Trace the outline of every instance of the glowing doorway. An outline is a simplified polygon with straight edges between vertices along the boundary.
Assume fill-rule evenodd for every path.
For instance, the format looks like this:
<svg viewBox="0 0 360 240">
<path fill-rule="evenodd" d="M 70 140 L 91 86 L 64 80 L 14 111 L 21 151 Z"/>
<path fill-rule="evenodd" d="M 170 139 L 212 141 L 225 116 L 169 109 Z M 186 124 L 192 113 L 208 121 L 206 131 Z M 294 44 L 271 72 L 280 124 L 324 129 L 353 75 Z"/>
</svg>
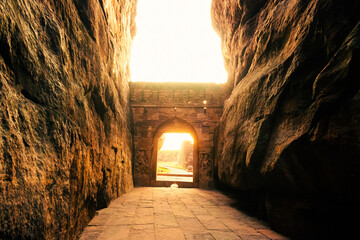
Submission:
<svg viewBox="0 0 360 240">
<path fill-rule="evenodd" d="M 193 148 L 194 140 L 190 133 L 165 133 L 158 139 L 158 152 L 157 156 L 156 179 L 158 181 L 188 182 L 193 182 L 194 178 L 193 175 L 194 165 Z"/>
</svg>

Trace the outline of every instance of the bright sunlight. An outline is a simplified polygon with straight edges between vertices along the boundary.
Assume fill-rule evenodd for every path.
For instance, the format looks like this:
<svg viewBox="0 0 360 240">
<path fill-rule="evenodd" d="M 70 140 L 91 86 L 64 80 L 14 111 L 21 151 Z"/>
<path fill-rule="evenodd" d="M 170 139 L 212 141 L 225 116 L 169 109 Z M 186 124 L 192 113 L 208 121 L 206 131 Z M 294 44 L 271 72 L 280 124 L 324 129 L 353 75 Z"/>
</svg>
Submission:
<svg viewBox="0 0 360 240">
<path fill-rule="evenodd" d="M 137 31 L 132 47 L 131 68 L 132 81 L 161 82 L 209 82 L 224 83 L 227 79 L 227 74 L 225 70 L 221 50 L 220 39 L 211 26 L 210 12 L 211 0 L 139 0 L 137 7 L 137 15 L 136 19 Z"/>
<path fill-rule="evenodd" d="M 193 143 L 194 141 L 192 136 L 188 133 L 164 133 L 165 138 L 164 143 L 161 149 L 159 150 L 180 150 L 182 142 L 187 140 L 192 142 Z"/>
</svg>

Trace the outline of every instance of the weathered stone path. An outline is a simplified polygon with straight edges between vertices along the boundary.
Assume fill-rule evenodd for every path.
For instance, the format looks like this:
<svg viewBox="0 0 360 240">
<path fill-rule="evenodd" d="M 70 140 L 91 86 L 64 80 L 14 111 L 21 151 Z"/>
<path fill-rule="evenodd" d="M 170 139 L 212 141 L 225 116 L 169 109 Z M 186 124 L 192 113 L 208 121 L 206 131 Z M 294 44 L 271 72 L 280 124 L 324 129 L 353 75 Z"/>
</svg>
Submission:
<svg viewBox="0 0 360 240">
<path fill-rule="evenodd" d="M 100 210 L 85 229 L 81 236 L 80 240 L 103 240 L 130 239 L 143 240 L 152 239 L 161 240 L 202 239 L 224 239 L 228 240 L 243 239 L 259 240 L 278 239 L 288 239 L 273 231 L 262 222 L 243 213 L 231 207 L 232 200 L 218 191 L 212 190 L 181 188 L 134 188 L 132 191 L 111 202 L 108 208 Z"/>
</svg>

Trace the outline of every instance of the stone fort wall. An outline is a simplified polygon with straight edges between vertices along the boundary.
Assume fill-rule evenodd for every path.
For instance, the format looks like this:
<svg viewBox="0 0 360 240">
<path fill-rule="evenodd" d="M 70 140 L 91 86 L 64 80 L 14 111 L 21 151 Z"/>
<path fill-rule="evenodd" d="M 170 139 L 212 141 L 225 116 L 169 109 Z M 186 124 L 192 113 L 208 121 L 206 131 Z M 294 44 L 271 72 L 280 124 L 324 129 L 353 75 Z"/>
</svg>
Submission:
<svg viewBox="0 0 360 240">
<path fill-rule="evenodd" d="M 211 83 L 155 83 L 133 82 L 130 83 L 131 97 L 131 107 L 133 115 L 135 155 L 134 160 L 134 181 L 136 186 L 153 186 L 159 184 L 154 184 L 155 178 L 154 173 L 156 165 L 152 164 L 154 143 L 155 134 L 160 125 L 172 119 L 182 119 L 191 125 L 195 130 L 197 137 L 198 178 L 193 185 L 205 188 L 212 186 L 213 172 L 213 140 L 215 128 L 218 126 L 222 113 L 224 98 L 223 89 L 222 85 Z"/>
</svg>

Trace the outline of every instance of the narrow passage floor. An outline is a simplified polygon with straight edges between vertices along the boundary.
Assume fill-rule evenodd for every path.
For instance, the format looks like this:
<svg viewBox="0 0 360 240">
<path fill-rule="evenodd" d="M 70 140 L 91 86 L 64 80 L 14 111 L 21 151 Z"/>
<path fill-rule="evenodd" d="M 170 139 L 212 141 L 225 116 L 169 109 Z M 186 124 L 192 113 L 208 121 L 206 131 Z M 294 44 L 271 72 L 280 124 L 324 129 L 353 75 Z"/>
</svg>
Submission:
<svg viewBox="0 0 360 240">
<path fill-rule="evenodd" d="M 143 187 L 141 188 L 136 188 L 119 198 L 111 202 L 108 208 L 100 210 L 85 229 L 81 236 L 80 240 L 91 240 L 95 239 L 102 240 L 130 239 L 143 240 L 152 239 L 161 240 L 202 239 L 219 239 L 223 240 L 242 239 L 260 240 L 277 239 L 287 239 L 269 228 L 266 224 L 230 206 L 235 201 L 215 190 L 207 190 L 192 188 L 157 188 Z"/>
</svg>

